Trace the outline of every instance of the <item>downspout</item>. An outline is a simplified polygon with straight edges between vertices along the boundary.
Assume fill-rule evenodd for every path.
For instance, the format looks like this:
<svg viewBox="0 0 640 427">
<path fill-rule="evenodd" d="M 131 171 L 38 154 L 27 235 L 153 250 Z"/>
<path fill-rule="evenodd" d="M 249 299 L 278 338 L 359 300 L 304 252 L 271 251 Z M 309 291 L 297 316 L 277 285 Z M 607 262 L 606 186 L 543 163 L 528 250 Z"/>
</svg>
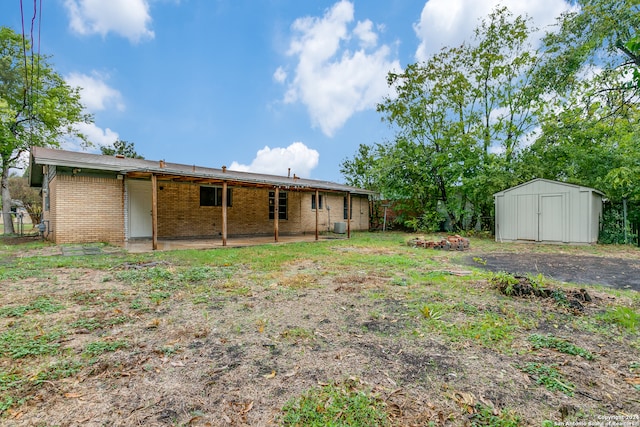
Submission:
<svg viewBox="0 0 640 427">
<path fill-rule="evenodd" d="M 279 187 L 275 187 L 274 196 L 274 238 L 275 242 L 278 242 L 279 236 Z"/>
<path fill-rule="evenodd" d="M 222 194 L 222 245 L 227 247 L 227 202 L 228 204 L 227 197 L 227 181 L 223 181 Z"/>
<path fill-rule="evenodd" d="M 351 193 L 347 191 L 347 238 L 350 239 L 351 229 Z"/>
<path fill-rule="evenodd" d="M 158 246 L 158 232 L 157 227 L 158 229 L 157 216 L 157 176 L 154 174 L 151 175 L 152 193 L 152 250 L 157 250 Z"/>
<path fill-rule="evenodd" d="M 315 191 L 315 241 L 319 240 L 319 192 L 317 188 Z"/>
</svg>

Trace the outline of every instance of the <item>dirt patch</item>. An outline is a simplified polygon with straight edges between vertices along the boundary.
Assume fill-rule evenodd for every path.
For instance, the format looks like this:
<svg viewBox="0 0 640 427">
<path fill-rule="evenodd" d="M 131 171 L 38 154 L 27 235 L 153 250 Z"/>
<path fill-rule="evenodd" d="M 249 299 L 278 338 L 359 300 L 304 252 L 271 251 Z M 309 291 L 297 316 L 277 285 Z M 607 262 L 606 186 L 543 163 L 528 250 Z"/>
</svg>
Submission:
<svg viewBox="0 0 640 427">
<path fill-rule="evenodd" d="M 498 275 L 491 280 L 502 294 L 511 297 L 535 297 L 545 299 L 552 299 L 558 305 L 566 308 L 578 316 L 585 313 L 585 304 L 594 303 L 594 300 L 585 288 L 577 289 L 561 289 L 550 287 L 545 284 L 536 283 L 535 279 L 531 276 L 527 277 L 517 275 L 500 279 Z"/>
<path fill-rule="evenodd" d="M 0 245 L 21 245 L 27 243 L 40 241 L 43 239 L 38 235 L 29 235 L 17 236 L 9 235 L 11 236 L 4 235 L 0 235 Z"/>
<path fill-rule="evenodd" d="M 535 275 L 540 274 L 559 281 L 583 284 L 598 284 L 623 289 L 632 289 L 640 291 L 640 259 L 633 259 L 591 256 L 583 256 L 547 253 L 527 253 L 523 254 L 515 253 L 493 253 L 491 254 L 477 254 L 473 256 L 468 256 L 462 259 L 464 264 L 486 269 L 495 272 L 501 271 L 519 275 L 531 274 Z"/>
<path fill-rule="evenodd" d="M 0 417 L 0 424 L 11 426 L 54 425 L 127 425 L 260 426 L 277 424 L 282 405 L 311 388 L 348 379 L 385 401 L 394 425 L 468 426 L 476 404 L 517 412 L 525 424 L 538 425 L 545 419 L 561 420 L 563 408 L 573 408 L 571 414 L 640 414 L 640 402 L 633 381 L 639 381 L 638 335 L 589 320 L 612 304 L 634 305 L 633 299 L 588 290 L 595 303 L 585 301 L 585 313 L 577 317 L 547 298 L 507 297 L 478 275 L 461 276 L 449 273 L 457 268 L 448 257 L 456 253 L 410 248 L 403 244 L 372 247 L 345 244 L 317 255 L 299 248 L 273 247 L 273 257 L 289 260 L 279 268 L 251 263 L 257 255 L 249 251 L 216 251 L 200 264 L 196 258 L 180 263 L 183 258 L 166 253 L 144 261 L 116 258 L 110 268 L 59 268 L 54 259 L 33 277 L 23 277 L 17 263 L 12 278 L 0 283 L 0 333 L 28 333 L 35 340 L 58 333 L 48 344 L 57 345 L 55 354 L 12 359 L 0 349 L 0 395 L 25 400 L 12 406 Z M 570 396 L 541 386 L 516 366 L 529 362 L 553 364 L 580 392 Z M 533 333 L 558 335 L 596 355 L 593 361 L 547 349 L 534 350 L 527 338 Z M 425 305 L 434 308 L 428 320 L 423 313 Z M 99 343 L 104 352 L 87 353 Z M 23 382 L 12 386 L 14 377 Z"/>
</svg>

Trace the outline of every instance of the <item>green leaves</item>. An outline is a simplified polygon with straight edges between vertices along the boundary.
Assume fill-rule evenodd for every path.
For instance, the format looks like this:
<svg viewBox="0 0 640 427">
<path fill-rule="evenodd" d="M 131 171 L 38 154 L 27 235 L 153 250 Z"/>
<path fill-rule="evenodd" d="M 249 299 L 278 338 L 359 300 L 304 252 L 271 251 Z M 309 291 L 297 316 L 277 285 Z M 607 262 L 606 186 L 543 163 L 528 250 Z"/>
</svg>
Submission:
<svg viewBox="0 0 640 427">
<path fill-rule="evenodd" d="M 343 383 L 335 384 L 328 384 L 318 388 L 312 388 L 298 398 L 290 401 L 281 409 L 283 414 L 279 422 L 284 426 L 380 426 L 385 426 L 389 425 L 388 415 L 385 404 L 381 399 L 370 392 L 362 390 L 356 379 L 349 379 Z"/>
<path fill-rule="evenodd" d="M 555 364 L 548 365 L 543 363 L 530 362 L 523 365 L 516 366 L 522 371 L 528 374 L 540 385 L 544 385 L 548 390 L 555 391 L 559 391 L 569 396 L 573 396 L 576 386 L 564 378 Z"/>
<path fill-rule="evenodd" d="M 1 185 L 3 189 L 2 200 L 11 200 L 12 198 L 7 187 L 8 173 L 23 152 L 28 151 L 31 146 L 58 146 L 62 136 L 66 135 L 79 138 L 83 144 L 90 145 L 86 137 L 77 130 L 77 123 L 92 123 L 92 117 L 84 112 L 84 108 L 80 101 L 79 89 L 69 87 L 61 76 L 57 74 L 44 56 L 33 54 L 32 58 L 25 58 L 25 54 L 30 50 L 29 46 L 25 46 L 21 37 L 8 27 L 0 27 L 0 163 Z M 13 226 L 10 222 L 3 231 L 7 234 L 13 233 Z M 8 213 L 9 207 L 3 205 L 3 212 Z"/>
<path fill-rule="evenodd" d="M 497 8 L 476 28 L 474 40 L 461 46 L 443 49 L 423 63 L 409 64 L 403 72 L 390 74 L 387 79 L 397 96 L 385 99 L 377 108 L 385 120 L 397 130 L 394 140 L 369 149 L 361 147 L 354 160 L 343 162 L 342 173 L 356 175 L 352 182 L 365 183 L 382 192 L 384 197 L 395 200 L 401 213 L 398 221 L 416 223 L 428 213 L 432 224 L 446 223 L 452 228 L 468 227 L 476 218 L 490 215 L 493 194 L 512 183 L 512 171 L 523 137 L 535 123 L 533 113 L 540 91 L 531 88 L 530 81 L 538 56 L 527 43 L 532 30 L 526 18 L 513 16 L 506 8 Z M 432 218 L 434 212 L 438 218 Z"/>
<path fill-rule="evenodd" d="M 119 139 L 114 142 L 113 147 L 103 146 L 100 147 L 101 153 L 104 155 L 110 155 L 112 156 L 117 154 L 122 155 L 129 158 L 144 159 L 144 157 L 138 154 L 135 150 L 135 146 L 133 142 L 129 142 Z"/>
<path fill-rule="evenodd" d="M 594 355 L 589 351 L 577 346 L 566 340 L 550 335 L 533 334 L 528 337 L 528 341 L 531 343 L 534 349 L 547 348 L 553 349 L 566 354 L 580 356 L 587 360 L 594 360 Z"/>
</svg>

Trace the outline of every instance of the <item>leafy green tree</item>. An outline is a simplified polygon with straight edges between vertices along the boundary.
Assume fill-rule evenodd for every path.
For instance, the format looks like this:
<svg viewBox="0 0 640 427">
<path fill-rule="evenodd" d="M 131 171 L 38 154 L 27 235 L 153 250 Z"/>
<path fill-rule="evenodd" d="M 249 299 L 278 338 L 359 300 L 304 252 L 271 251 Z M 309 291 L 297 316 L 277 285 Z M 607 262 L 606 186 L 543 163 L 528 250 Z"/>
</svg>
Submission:
<svg viewBox="0 0 640 427">
<path fill-rule="evenodd" d="M 640 149 L 638 136 L 640 112 L 635 104 L 625 102 L 625 98 L 618 92 L 585 91 L 576 89 L 570 98 L 557 105 L 556 109 L 550 110 L 541 128 L 541 135 L 523 154 L 521 167 L 518 172 L 523 180 L 539 177 L 567 181 L 594 187 L 606 193 L 611 199 L 620 201 L 624 198 L 640 196 L 639 188 L 637 184 L 640 179 Z M 589 87 L 588 82 L 583 82 L 583 87 Z"/>
<path fill-rule="evenodd" d="M 640 36 L 635 36 L 630 39 L 625 45 L 627 55 L 632 59 L 635 66 L 633 73 L 634 78 L 636 86 L 640 88 Z"/>
<path fill-rule="evenodd" d="M 637 0 L 577 0 L 575 9 L 564 14 L 560 19 L 557 31 L 551 32 L 544 39 L 545 49 L 554 58 L 546 64 L 547 73 L 546 77 L 553 81 L 556 88 L 571 89 L 582 77 L 585 65 L 590 65 L 612 70 L 621 68 L 633 72 L 640 64 L 637 32 L 640 27 L 640 5 Z M 621 84 L 615 87 L 619 90 L 637 90 L 638 85 Z"/>
<path fill-rule="evenodd" d="M 640 223 L 640 110 L 636 96 L 629 96 L 629 92 L 617 90 L 602 90 L 602 88 L 619 87 L 629 78 L 623 69 L 604 71 L 580 82 L 567 96 L 551 104 L 543 123 L 540 136 L 524 153 L 519 171 L 522 180 L 538 177 L 560 180 L 593 187 L 604 192 L 612 205 L 611 210 L 621 212 L 629 200 L 628 218 Z M 611 242 L 611 236 L 624 237 L 624 233 L 615 233 L 606 227 L 625 229 L 628 225 L 611 224 L 609 220 L 615 221 L 617 216 L 605 215 L 602 236 L 609 235 L 607 242 Z M 624 239 L 616 242 L 623 243 Z"/>
<path fill-rule="evenodd" d="M 560 18 L 558 30 L 547 35 L 544 40 L 544 48 L 550 57 L 541 74 L 554 83 L 549 86 L 557 95 L 554 102 L 549 102 L 540 137 L 525 156 L 522 171 L 550 178 L 570 181 L 600 189 L 605 193 L 615 209 L 631 202 L 630 216 L 640 223 L 640 151 L 638 133 L 640 90 L 640 37 L 637 32 L 640 27 L 640 3 L 636 0 L 577 0 L 577 8 Z"/>
<path fill-rule="evenodd" d="M 108 155 L 112 156 L 117 155 L 122 155 L 129 158 L 144 159 L 144 157 L 140 155 L 135 151 L 135 147 L 133 142 L 129 142 L 119 139 L 114 142 L 113 147 L 105 146 L 100 146 L 101 153 L 104 155 Z"/>
<path fill-rule="evenodd" d="M 14 200 L 20 201 L 27 212 L 33 225 L 40 223 L 42 216 L 42 198 L 39 191 L 36 189 L 29 186 L 28 176 L 11 176 L 9 179 L 9 185 L 11 194 Z"/>
<path fill-rule="evenodd" d="M 80 122 L 90 123 L 93 118 L 84 112 L 80 99 L 79 89 L 70 87 L 54 70 L 45 57 L 34 54 L 26 56 L 30 50 L 30 44 L 8 27 L 0 27 L 0 178 L 5 235 L 14 233 L 10 212 L 9 171 L 32 146 L 58 146 L 63 136 L 75 136 L 86 143 L 86 137 L 73 126 Z"/>
<path fill-rule="evenodd" d="M 459 47 L 445 48 L 422 63 L 408 65 L 402 73 L 389 73 L 388 80 L 396 95 L 386 99 L 377 107 L 384 119 L 397 131 L 394 140 L 377 146 L 374 152 L 377 185 L 385 196 L 399 202 L 405 210 L 404 220 L 416 224 L 416 218 L 427 218 L 426 222 L 435 223 L 432 212 L 438 212 L 450 228 L 465 228 L 479 223 L 482 217 L 490 215 L 493 205 L 491 195 L 513 183 L 513 173 L 523 140 L 536 124 L 536 107 L 543 88 L 534 85 L 539 57 L 527 41 L 534 30 L 526 18 L 513 16 L 506 8 L 497 8 L 476 28 L 474 40 Z M 372 163 L 361 150 L 349 165 Z"/>
<path fill-rule="evenodd" d="M 356 155 L 353 160 L 345 159 L 341 165 L 340 170 L 345 179 L 346 184 L 378 192 L 380 192 L 379 181 L 377 177 L 377 161 L 376 146 L 372 146 L 360 144 Z M 384 201 L 379 199 L 379 197 L 374 197 L 369 204 L 370 229 L 381 229 L 384 225 L 384 209 L 383 205 Z"/>
</svg>

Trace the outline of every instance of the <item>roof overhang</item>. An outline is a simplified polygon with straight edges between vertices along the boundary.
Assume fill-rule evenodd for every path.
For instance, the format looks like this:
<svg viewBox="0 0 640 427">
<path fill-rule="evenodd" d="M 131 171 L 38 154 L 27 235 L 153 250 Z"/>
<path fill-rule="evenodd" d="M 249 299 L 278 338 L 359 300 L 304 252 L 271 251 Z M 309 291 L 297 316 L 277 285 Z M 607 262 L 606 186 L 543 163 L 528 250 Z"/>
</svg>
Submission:
<svg viewBox="0 0 640 427">
<path fill-rule="evenodd" d="M 44 178 L 42 168 L 38 165 L 45 165 L 114 172 L 135 179 L 150 179 L 153 174 L 160 181 L 189 182 L 204 184 L 220 184 L 225 182 L 233 186 L 286 189 L 292 191 L 315 191 L 348 193 L 372 196 L 378 194 L 377 192 L 332 182 L 299 178 L 295 175 L 291 177 L 232 171 L 225 168 L 217 169 L 139 159 L 119 158 L 111 156 L 66 151 L 40 147 L 33 147 L 30 157 L 30 185 L 36 187 L 41 186 Z"/>
</svg>

